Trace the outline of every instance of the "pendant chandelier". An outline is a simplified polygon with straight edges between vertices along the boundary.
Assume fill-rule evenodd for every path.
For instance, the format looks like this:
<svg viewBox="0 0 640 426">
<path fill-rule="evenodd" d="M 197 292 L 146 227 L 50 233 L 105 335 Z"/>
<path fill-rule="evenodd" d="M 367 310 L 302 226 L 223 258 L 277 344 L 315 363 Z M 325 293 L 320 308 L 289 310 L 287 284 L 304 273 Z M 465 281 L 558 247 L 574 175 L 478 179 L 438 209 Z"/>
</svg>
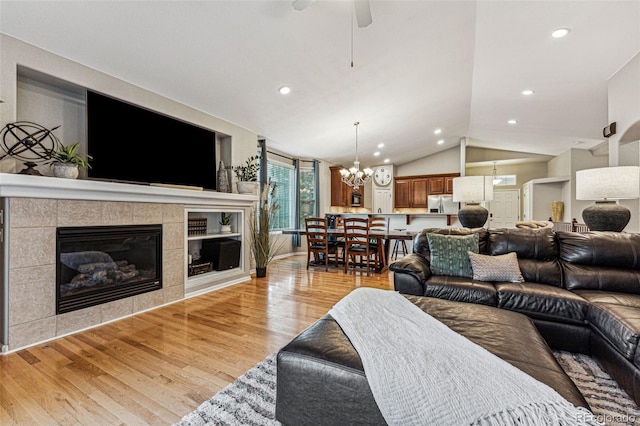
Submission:
<svg viewBox="0 0 640 426">
<path fill-rule="evenodd" d="M 342 181 L 353 188 L 353 190 L 357 192 L 360 186 L 363 186 L 371 180 L 373 172 L 372 168 L 366 168 L 361 171 L 360 168 L 360 163 L 358 157 L 358 128 L 359 122 L 355 122 L 354 124 L 356 131 L 356 155 L 353 167 L 349 168 L 343 168 L 340 172 L 342 176 Z"/>
<path fill-rule="evenodd" d="M 502 180 L 502 178 L 500 178 L 497 176 L 496 163 L 495 161 L 493 164 L 494 165 L 493 170 L 493 184 L 494 186 L 499 184 Z"/>
</svg>

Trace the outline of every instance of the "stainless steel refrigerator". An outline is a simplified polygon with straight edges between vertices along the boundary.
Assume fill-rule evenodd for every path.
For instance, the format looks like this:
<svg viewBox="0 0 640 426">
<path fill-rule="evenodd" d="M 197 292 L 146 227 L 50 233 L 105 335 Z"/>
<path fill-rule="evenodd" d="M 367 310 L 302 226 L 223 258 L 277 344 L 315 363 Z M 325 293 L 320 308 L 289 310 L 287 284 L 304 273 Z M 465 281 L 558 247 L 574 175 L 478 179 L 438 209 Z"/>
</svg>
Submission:
<svg viewBox="0 0 640 426">
<path fill-rule="evenodd" d="M 459 207 L 459 203 L 453 201 L 453 195 L 429 195 L 428 198 L 428 213 L 457 214 Z"/>
</svg>

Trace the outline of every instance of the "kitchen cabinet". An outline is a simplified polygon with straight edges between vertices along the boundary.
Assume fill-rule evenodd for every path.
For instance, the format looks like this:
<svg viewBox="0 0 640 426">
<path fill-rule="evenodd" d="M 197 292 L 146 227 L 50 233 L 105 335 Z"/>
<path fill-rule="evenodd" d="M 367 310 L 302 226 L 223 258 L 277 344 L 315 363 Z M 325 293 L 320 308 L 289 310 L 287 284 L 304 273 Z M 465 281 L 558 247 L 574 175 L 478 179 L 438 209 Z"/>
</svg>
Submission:
<svg viewBox="0 0 640 426">
<path fill-rule="evenodd" d="M 420 177 L 422 178 L 395 178 L 395 208 L 427 208 L 428 204 L 428 178 Z"/>
<path fill-rule="evenodd" d="M 395 179 L 395 201 L 394 208 L 428 208 L 428 195 L 451 195 L 453 192 L 453 178 L 459 176 L 459 172 L 449 174 L 428 175 L 397 177 Z"/>
<path fill-rule="evenodd" d="M 453 178 L 458 176 L 458 174 L 455 175 L 429 176 L 429 195 L 442 195 L 446 194 L 450 195 L 453 194 Z"/>
<path fill-rule="evenodd" d="M 445 184 L 444 182 L 445 190 L 444 194 L 453 194 L 453 181 L 454 177 L 456 177 L 460 175 L 458 174 L 455 176 L 448 176 L 444 178 Z"/>
<path fill-rule="evenodd" d="M 359 197 L 353 197 L 353 188 L 343 182 L 340 170 L 344 168 L 341 166 L 330 166 L 331 186 L 331 206 L 346 207 L 360 207 L 364 206 L 364 188 L 360 187 L 358 191 Z M 354 201 L 360 201 L 354 205 Z"/>
</svg>

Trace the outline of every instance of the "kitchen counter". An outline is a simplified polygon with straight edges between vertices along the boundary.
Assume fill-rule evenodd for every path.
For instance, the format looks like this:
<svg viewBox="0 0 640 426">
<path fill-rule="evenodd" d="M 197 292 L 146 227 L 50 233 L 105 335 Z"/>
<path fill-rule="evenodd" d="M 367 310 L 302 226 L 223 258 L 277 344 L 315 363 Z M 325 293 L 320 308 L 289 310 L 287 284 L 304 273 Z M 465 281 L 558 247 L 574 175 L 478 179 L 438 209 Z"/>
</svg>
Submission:
<svg viewBox="0 0 640 426">
<path fill-rule="evenodd" d="M 399 218 L 404 216 L 406 225 L 410 225 L 413 218 L 417 218 L 421 217 L 426 218 L 446 218 L 446 226 L 451 226 L 453 222 L 457 219 L 457 214 L 434 213 L 422 212 L 408 212 L 386 213 L 378 213 L 370 212 L 364 213 L 358 212 L 356 213 L 343 212 L 339 213 L 326 213 L 326 215 L 343 216 L 354 216 L 358 217 L 379 216 Z"/>
</svg>

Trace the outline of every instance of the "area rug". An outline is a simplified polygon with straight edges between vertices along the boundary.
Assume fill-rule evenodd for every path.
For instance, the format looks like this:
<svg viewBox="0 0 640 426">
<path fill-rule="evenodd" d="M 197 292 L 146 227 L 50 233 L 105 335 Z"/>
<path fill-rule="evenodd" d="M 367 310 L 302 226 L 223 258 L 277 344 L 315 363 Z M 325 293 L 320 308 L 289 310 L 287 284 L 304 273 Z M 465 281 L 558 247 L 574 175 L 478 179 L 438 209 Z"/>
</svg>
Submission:
<svg viewBox="0 0 640 426">
<path fill-rule="evenodd" d="M 173 426 L 222 425 L 236 426 L 241 425 L 266 426 L 281 425 L 275 418 L 276 376 L 276 354 L 274 353 L 249 370 L 210 399 L 201 404 L 196 410 L 183 417 L 181 421 Z M 562 367 L 575 383 L 582 393 L 600 422 L 612 426 L 640 426 L 640 409 L 635 403 L 617 384 L 611 377 L 600 368 L 594 360 L 586 355 L 555 351 L 554 354 Z"/>
</svg>

